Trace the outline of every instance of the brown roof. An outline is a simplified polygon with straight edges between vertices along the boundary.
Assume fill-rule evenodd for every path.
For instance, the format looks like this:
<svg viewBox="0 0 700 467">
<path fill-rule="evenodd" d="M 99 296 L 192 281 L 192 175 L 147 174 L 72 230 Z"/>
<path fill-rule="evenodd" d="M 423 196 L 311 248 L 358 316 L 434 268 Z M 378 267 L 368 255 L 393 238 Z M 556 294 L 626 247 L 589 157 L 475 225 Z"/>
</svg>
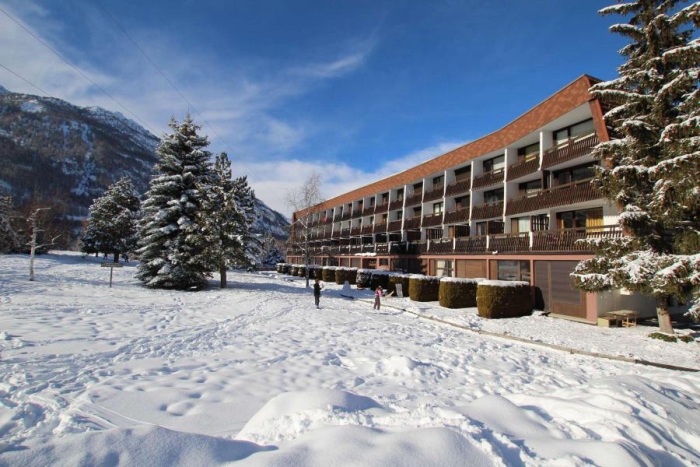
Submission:
<svg viewBox="0 0 700 467">
<path fill-rule="evenodd" d="M 330 199 L 312 208 L 314 211 L 334 207 L 367 196 L 383 192 L 407 184 L 431 174 L 447 169 L 509 145 L 541 127 L 560 116 L 588 102 L 590 103 L 598 136 L 603 141 L 607 140 L 607 133 L 602 121 L 602 113 L 598 104 L 587 90 L 600 80 L 587 75 L 583 75 L 516 119 L 500 129 L 481 138 L 401 172 Z M 296 215 L 305 213 L 300 211 Z"/>
</svg>

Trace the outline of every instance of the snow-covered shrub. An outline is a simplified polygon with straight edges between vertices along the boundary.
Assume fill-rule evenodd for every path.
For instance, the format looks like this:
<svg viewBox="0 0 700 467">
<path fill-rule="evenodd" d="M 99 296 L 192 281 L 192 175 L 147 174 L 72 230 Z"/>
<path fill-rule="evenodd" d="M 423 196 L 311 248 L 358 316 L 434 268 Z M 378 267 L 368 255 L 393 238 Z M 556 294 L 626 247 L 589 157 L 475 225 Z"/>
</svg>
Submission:
<svg viewBox="0 0 700 467">
<path fill-rule="evenodd" d="M 422 302 L 435 301 L 439 299 L 440 277 L 412 274 L 409 278 L 409 296 L 411 300 Z"/>
<path fill-rule="evenodd" d="M 310 279 L 314 279 L 318 277 L 319 281 L 323 279 L 321 274 L 320 273 L 321 269 L 320 266 L 316 265 L 309 265 L 308 268 L 308 274 Z"/>
<path fill-rule="evenodd" d="M 355 268 L 341 267 L 336 268 L 336 274 L 335 278 L 337 284 L 342 285 L 347 281 L 349 284 L 354 285 L 356 281 L 357 269 Z"/>
<path fill-rule="evenodd" d="M 490 319 L 516 317 L 526 315 L 531 313 L 533 308 L 533 303 L 532 292 L 530 284 L 526 282 L 508 281 L 484 280 L 478 284 L 476 298 L 479 316 Z"/>
<path fill-rule="evenodd" d="M 358 269 L 356 277 L 356 284 L 357 288 L 369 288 L 371 284 L 371 277 L 373 270 L 369 269 Z"/>
<path fill-rule="evenodd" d="M 286 271 L 285 270 L 286 263 L 277 263 L 276 268 L 277 272 L 281 274 L 282 274 Z"/>
<path fill-rule="evenodd" d="M 370 286 L 371 290 L 376 290 L 377 287 L 382 287 L 382 289 L 388 290 L 390 273 L 384 270 L 378 270 L 374 269 L 376 270 L 372 270 L 370 281 Z"/>
<path fill-rule="evenodd" d="M 481 279 L 455 278 L 448 277 L 444 277 L 440 279 L 439 292 L 439 301 L 441 306 L 449 308 L 467 308 L 476 306 L 477 284 L 483 280 Z"/>
<path fill-rule="evenodd" d="M 306 277 L 306 266 L 304 265 L 298 265 L 297 272 L 297 276 L 302 277 Z"/>
<path fill-rule="evenodd" d="M 290 275 L 294 276 L 298 276 L 299 266 L 298 264 L 294 264 L 291 268 Z"/>
<path fill-rule="evenodd" d="M 324 266 L 322 270 L 322 280 L 327 283 L 335 282 L 336 273 L 337 267 L 331 266 Z"/>
<path fill-rule="evenodd" d="M 294 265 L 290 264 L 286 263 L 288 264 L 284 264 L 283 269 L 283 273 L 289 275 L 291 275 L 292 274 L 293 266 Z"/>
<path fill-rule="evenodd" d="M 407 296 L 409 289 L 409 274 L 403 274 L 395 273 L 391 275 L 390 274 L 387 289 L 389 293 L 396 293 L 396 284 L 402 284 L 402 291 L 404 296 Z"/>
</svg>

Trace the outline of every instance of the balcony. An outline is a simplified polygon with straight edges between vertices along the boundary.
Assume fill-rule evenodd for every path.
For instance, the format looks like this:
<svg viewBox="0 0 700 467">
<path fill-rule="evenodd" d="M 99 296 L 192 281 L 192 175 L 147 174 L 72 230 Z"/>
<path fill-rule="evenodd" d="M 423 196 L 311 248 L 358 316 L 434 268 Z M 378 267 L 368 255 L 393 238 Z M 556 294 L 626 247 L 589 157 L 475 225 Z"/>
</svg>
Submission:
<svg viewBox="0 0 700 467">
<path fill-rule="evenodd" d="M 421 194 L 420 192 L 406 198 L 405 203 L 405 207 L 408 207 L 416 205 L 421 203 L 422 201 L 422 192 Z"/>
<path fill-rule="evenodd" d="M 390 249 L 388 244 L 384 243 L 380 244 L 376 244 L 375 252 L 378 254 L 389 254 Z"/>
<path fill-rule="evenodd" d="M 388 223 L 388 231 L 390 232 L 394 232 L 402 230 L 401 229 L 402 223 L 401 219 L 396 221 L 392 221 Z"/>
<path fill-rule="evenodd" d="M 386 233 L 387 223 L 385 222 L 381 223 L 378 223 L 374 225 L 374 230 L 373 228 L 374 233 Z"/>
<path fill-rule="evenodd" d="M 407 219 L 404 222 L 404 229 L 407 230 L 412 229 L 416 229 L 420 228 L 421 220 L 421 218 L 417 216 L 413 218 Z"/>
<path fill-rule="evenodd" d="M 508 200 L 506 210 L 506 215 L 512 215 L 566 205 L 599 199 L 601 196 L 591 183 L 592 178 L 570 184 L 562 185 L 540 191 L 521 197 Z"/>
<path fill-rule="evenodd" d="M 350 229 L 348 228 L 344 228 L 346 229 L 341 229 L 340 236 L 343 237 L 349 237 L 350 235 Z"/>
<path fill-rule="evenodd" d="M 524 233 L 502 234 L 493 235 L 489 236 L 488 251 L 493 252 L 527 252 L 530 248 L 530 236 L 528 232 Z"/>
<path fill-rule="evenodd" d="M 440 186 L 436 186 L 433 190 L 429 191 L 426 192 L 423 197 L 423 202 L 427 202 L 436 200 L 444 197 L 444 185 L 438 185 Z"/>
<path fill-rule="evenodd" d="M 362 215 L 365 216 L 371 216 L 374 212 L 375 208 L 373 204 L 372 206 L 367 207 L 362 210 Z"/>
<path fill-rule="evenodd" d="M 472 220 L 489 219 L 491 218 L 502 217 L 503 213 L 503 200 L 495 202 L 477 205 L 473 206 L 471 216 Z"/>
<path fill-rule="evenodd" d="M 343 213 L 341 217 L 341 220 L 349 220 L 351 217 L 351 213 L 349 212 L 345 213 Z"/>
<path fill-rule="evenodd" d="M 545 231 L 539 231 L 533 232 L 532 245 L 532 251 L 545 252 L 570 251 L 590 251 L 590 248 L 583 242 L 578 240 L 609 238 L 622 238 L 622 230 L 619 226 L 613 225 L 611 226 L 605 226 Z"/>
<path fill-rule="evenodd" d="M 362 245 L 361 252 L 364 253 L 374 253 L 375 251 L 375 245 L 373 244 L 364 244 L 366 245 Z"/>
<path fill-rule="evenodd" d="M 356 210 L 353 210 L 352 212 L 352 216 L 351 216 L 354 220 L 354 218 L 358 218 L 362 216 L 362 210 L 358 210 L 360 209 Z"/>
<path fill-rule="evenodd" d="M 393 210 L 402 209 L 403 207 L 403 199 L 399 200 L 397 200 L 390 202 L 389 206 L 389 210 L 392 211 Z"/>
<path fill-rule="evenodd" d="M 462 209 L 454 209 L 446 212 L 445 214 L 444 223 L 447 224 L 461 223 L 468 222 L 469 218 L 469 208 L 464 208 Z"/>
<path fill-rule="evenodd" d="M 326 225 L 331 224 L 333 222 L 333 218 L 329 216 L 330 217 L 325 217 L 322 221 L 323 224 Z"/>
<path fill-rule="evenodd" d="M 498 184 L 503 182 L 504 178 L 504 171 L 502 168 L 497 170 L 484 173 L 480 175 L 475 176 L 473 186 L 474 189 L 478 189 L 487 187 Z"/>
<path fill-rule="evenodd" d="M 456 196 L 464 193 L 468 193 L 471 186 L 471 182 L 470 178 L 465 180 L 456 182 L 448 185 L 446 191 L 446 196 Z"/>
<path fill-rule="evenodd" d="M 333 222 L 340 222 L 342 219 L 342 215 L 340 214 L 333 216 Z"/>
<path fill-rule="evenodd" d="M 542 168 L 546 169 L 568 161 L 572 160 L 590 153 L 593 148 L 600 142 L 595 132 L 591 134 L 575 140 L 570 140 L 563 145 L 548 149 L 544 154 Z"/>
<path fill-rule="evenodd" d="M 388 211 L 389 202 L 377 205 L 374 212 L 377 213 L 384 213 Z"/>
<path fill-rule="evenodd" d="M 354 227 L 356 228 L 352 228 L 350 232 L 351 236 L 357 236 L 361 235 L 362 231 L 362 228 L 360 227 Z"/>
<path fill-rule="evenodd" d="M 456 239 L 455 243 L 454 252 L 462 254 L 483 253 L 486 251 L 486 236 L 481 236 L 477 237 L 470 237 L 460 238 Z"/>
<path fill-rule="evenodd" d="M 362 234 L 372 234 L 373 232 L 373 226 L 371 225 L 367 225 L 362 227 Z"/>
<path fill-rule="evenodd" d="M 507 176 L 507 181 L 511 181 L 538 171 L 539 167 L 539 158 L 534 158 L 528 161 L 524 160 L 515 163 L 509 166 Z"/>
<path fill-rule="evenodd" d="M 334 239 L 340 238 L 341 233 L 338 229 L 334 230 L 332 234 L 332 238 L 336 238 Z"/>
<path fill-rule="evenodd" d="M 437 213 L 435 214 L 431 214 L 423 216 L 422 221 L 422 227 L 428 227 L 442 225 L 443 213 Z"/>
</svg>

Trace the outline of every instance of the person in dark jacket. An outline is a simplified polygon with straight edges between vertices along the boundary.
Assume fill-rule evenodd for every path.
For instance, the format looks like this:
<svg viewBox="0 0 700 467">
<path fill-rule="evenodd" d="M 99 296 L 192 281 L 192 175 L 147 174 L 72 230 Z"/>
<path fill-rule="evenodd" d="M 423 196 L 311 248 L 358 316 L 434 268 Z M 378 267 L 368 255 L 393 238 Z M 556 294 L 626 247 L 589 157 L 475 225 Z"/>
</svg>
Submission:
<svg viewBox="0 0 700 467">
<path fill-rule="evenodd" d="M 320 305 L 320 299 L 321 291 L 324 287 L 324 284 L 317 278 L 316 278 L 313 286 L 313 290 L 316 308 L 320 308 L 319 303 Z"/>
</svg>

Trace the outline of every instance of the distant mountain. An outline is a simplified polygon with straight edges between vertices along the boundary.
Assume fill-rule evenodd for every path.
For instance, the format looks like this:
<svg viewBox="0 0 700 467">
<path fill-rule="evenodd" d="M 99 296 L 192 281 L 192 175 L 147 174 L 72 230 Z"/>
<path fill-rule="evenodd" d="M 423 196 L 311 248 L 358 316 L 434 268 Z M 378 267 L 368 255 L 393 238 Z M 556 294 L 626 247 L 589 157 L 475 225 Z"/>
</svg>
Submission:
<svg viewBox="0 0 700 467">
<path fill-rule="evenodd" d="M 101 195 L 108 186 L 125 175 L 130 176 L 139 192 L 145 193 L 156 159 L 155 151 L 160 139 L 143 127 L 119 113 L 96 107 L 79 107 L 59 99 L 10 92 L 0 85 L 0 191 L 10 192 L 18 199 L 26 198 L 38 191 L 45 196 L 61 196 L 69 203 L 71 214 L 77 219 L 85 218 L 92 200 Z M 286 238 L 289 223 L 284 216 L 256 200 L 257 218 L 254 231 L 261 234 L 271 233 L 280 240 Z"/>
</svg>

